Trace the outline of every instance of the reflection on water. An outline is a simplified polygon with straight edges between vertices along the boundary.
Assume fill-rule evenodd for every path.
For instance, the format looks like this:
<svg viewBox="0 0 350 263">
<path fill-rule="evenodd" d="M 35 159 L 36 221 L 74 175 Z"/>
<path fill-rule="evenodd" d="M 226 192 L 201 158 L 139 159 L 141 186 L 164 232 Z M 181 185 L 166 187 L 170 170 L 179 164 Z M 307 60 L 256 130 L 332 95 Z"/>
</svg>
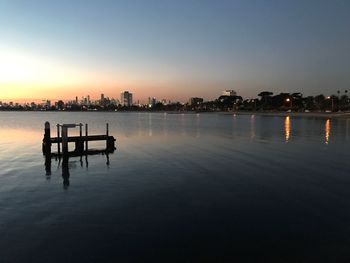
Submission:
<svg viewBox="0 0 350 263">
<path fill-rule="evenodd" d="M 62 172 L 63 186 L 64 189 L 68 189 L 68 188 L 70 184 L 69 177 L 70 179 L 70 169 L 76 161 L 70 162 L 69 161 L 69 156 L 64 155 L 63 157 L 59 156 L 57 157 L 56 155 L 55 160 L 57 163 L 58 169 L 61 165 Z M 52 160 L 53 156 L 49 155 L 45 155 L 45 166 L 46 178 L 47 180 L 51 179 L 52 171 Z M 90 155 L 101 155 L 99 154 L 105 155 L 106 159 L 106 164 L 108 168 L 110 165 L 110 159 L 109 154 L 111 154 L 107 151 L 98 151 L 95 153 Z M 88 156 L 89 155 L 85 155 L 85 167 L 87 168 L 89 167 Z M 82 168 L 84 167 L 83 156 L 78 157 L 81 158 L 79 159 L 81 169 Z M 73 167 L 76 168 L 76 166 Z"/>
<path fill-rule="evenodd" d="M 196 114 L 196 118 L 195 133 L 195 137 L 198 138 L 200 137 L 200 127 L 199 129 L 200 125 L 200 114 L 198 113 Z"/>
<path fill-rule="evenodd" d="M 153 131 L 152 118 L 152 114 L 148 114 L 148 134 L 151 138 L 153 135 Z"/>
<path fill-rule="evenodd" d="M 231 133 L 231 138 L 234 138 L 237 134 L 236 135 L 237 130 L 237 126 L 236 128 L 237 122 L 237 115 L 235 114 L 233 114 L 232 122 Z"/>
<path fill-rule="evenodd" d="M 325 144 L 328 144 L 329 142 L 331 128 L 330 119 L 327 119 L 325 125 Z"/>
<path fill-rule="evenodd" d="M 290 139 L 291 133 L 291 123 L 290 118 L 291 117 L 287 116 L 286 115 L 284 123 L 285 137 L 285 142 L 288 143 Z"/>
<path fill-rule="evenodd" d="M 251 115 L 250 127 L 251 131 L 251 139 L 253 140 L 255 137 L 256 136 L 255 131 L 255 115 Z"/>
<path fill-rule="evenodd" d="M 350 122 L 344 118 L 277 117 L 223 114 L 104 113 L 48 113 L 0 113 L 0 262 L 68 262 L 106 262 L 168 262 L 170 253 L 174 262 L 263 262 L 322 262 L 325 257 L 331 262 L 349 262 L 335 257 L 349 254 L 350 188 L 348 157 Z M 98 134 L 106 122 L 110 122 L 110 134 L 117 138 L 118 155 L 72 156 L 66 159 L 43 159 L 41 152 L 43 125 L 46 120 L 52 123 L 88 123 L 92 134 Z M 267 255 L 262 260 L 258 255 Z M 271 255 L 277 256 L 269 261 Z"/>
<path fill-rule="evenodd" d="M 69 177 L 70 177 L 69 166 L 69 158 L 68 156 L 64 156 L 63 158 L 62 165 L 62 171 L 63 185 L 64 189 L 67 189 L 70 184 Z"/>
</svg>

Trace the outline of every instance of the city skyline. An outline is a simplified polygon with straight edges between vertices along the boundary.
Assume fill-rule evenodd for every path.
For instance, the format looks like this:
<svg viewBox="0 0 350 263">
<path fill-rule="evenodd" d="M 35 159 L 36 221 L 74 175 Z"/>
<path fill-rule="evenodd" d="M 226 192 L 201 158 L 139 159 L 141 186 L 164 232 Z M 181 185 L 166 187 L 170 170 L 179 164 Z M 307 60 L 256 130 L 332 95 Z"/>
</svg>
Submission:
<svg viewBox="0 0 350 263">
<path fill-rule="evenodd" d="M 0 1 L 0 30 L 2 37 L 0 48 L 0 101 L 33 101 L 60 98 L 67 100 L 81 94 L 89 94 L 96 99 L 103 92 L 117 99 L 122 91 L 129 90 L 135 94 L 134 100 L 146 101 L 149 96 L 177 101 L 185 101 L 191 97 L 200 96 L 207 100 L 214 99 L 222 90 L 233 89 L 246 98 L 255 97 L 258 92 L 265 90 L 275 92 L 302 92 L 305 96 L 315 94 L 334 94 L 338 90 L 349 90 L 350 80 L 347 71 L 350 54 L 349 50 L 350 42 L 347 26 L 350 22 L 347 12 L 350 6 L 347 1 L 295 1 L 291 2 L 269 1 L 253 2 L 243 1 L 151 1 L 146 3 L 141 1 L 106 1 L 102 2 L 88 1 L 35 1 L 29 3 L 25 1 Z"/>
</svg>

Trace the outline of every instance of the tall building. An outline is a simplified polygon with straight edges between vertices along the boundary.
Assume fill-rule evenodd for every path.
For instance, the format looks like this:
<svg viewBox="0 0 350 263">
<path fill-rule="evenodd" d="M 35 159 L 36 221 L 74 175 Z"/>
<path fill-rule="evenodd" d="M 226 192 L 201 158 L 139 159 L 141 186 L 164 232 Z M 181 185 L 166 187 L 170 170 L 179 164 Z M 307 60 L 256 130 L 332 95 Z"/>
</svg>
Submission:
<svg viewBox="0 0 350 263">
<path fill-rule="evenodd" d="M 149 97 L 148 99 L 148 103 L 149 107 L 154 107 L 157 102 L 156 98 L 154 97 Z"/>
<path fill-rule="evenodd" d="M 237 92 L 233 90 L 226 90 L 224 91 L 223 91 L 222 95 L 225 96 L 237 96 Z"/>
<path fill-rule="evenodd" d="M 126 106 L 129 107 L 133 105 L 133 102 L 132 93 L 128 92 L 129 91 L 125 91 L 121 93 L 121 98 L 120 102 L 122 106 Z"/>
</svg>

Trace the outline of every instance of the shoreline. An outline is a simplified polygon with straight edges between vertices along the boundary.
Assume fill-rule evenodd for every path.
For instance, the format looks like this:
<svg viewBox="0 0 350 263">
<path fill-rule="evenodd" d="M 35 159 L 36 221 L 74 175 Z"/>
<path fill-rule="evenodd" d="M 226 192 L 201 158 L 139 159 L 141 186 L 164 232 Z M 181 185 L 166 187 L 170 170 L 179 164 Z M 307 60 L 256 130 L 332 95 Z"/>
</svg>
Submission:
<svg viewBox="0 0 350 263">
<path fill-rule="evenodd" d="M 288 117 L 286 116 L 295 117 L 310 117 L 331 118 L 350 118 L 350 112 L 260 112 L 256 111 L 248 112 L 242 111 L 239 111 L 235 112 L 226 112 L 222 114 L 227 114 L 234 115 L 232 114 L 241 115 L 255 115 L 262 116 L 281 117 Z"/>
<path fill-rule="evenodd" d="M 223 111 L 26 111 L 12 110 L 6 111 L 8 110 L 2 110 L 1 112 L 16 112 L 20 113 L 29 112 L 34 113 L 32 112 L 45 113 L 51 112 L 70 113 L 82 112 L 87 113 L 97 113 L 95 112 L 104 113 L 156 113 L 175 114 L 173 115 L 182 114 L 209 114 L 230 115 L 255 115 L 259 116 L 282 117 L 288 117 L 286 116 L 295 117 L 309 117 L 332 118 L 350 118 L 350 112 L 281 112 L 247 111 L 229 111 L 231 112 Z"/>
</svg>

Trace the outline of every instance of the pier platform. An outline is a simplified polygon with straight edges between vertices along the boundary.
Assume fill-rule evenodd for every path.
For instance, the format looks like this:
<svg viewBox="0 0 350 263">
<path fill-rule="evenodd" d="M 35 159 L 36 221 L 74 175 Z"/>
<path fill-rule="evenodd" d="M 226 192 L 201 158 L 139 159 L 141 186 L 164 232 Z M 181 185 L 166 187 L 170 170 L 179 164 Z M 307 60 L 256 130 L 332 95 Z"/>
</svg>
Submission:
<svg viewBox="0 0 350 263">
<path fill-rule="evenodd" d="M 51 137 L 51 127 L 49 122 L 45 122 L 44 136 L 42 146 L 43 154 L 53 156 L 78 156 L 86 154 L 87 155 L 102 153 L 113 153 L 116 148 L 115 143 L 116 139 L 112 136 L 109 135 L 109 123 L 106 124 L 106 133 L 99 135 L 88 135 L 88 126 L 89 125 L 85 124 L 85 132 L 83 135 L 83 124 L 57 124 L 57 137 Z M 93 141 L 105 141 L 106 147 L 102 149 L 89 149 L 89 142 Z M 68 129 L 76 128 L 79 127 L 79 136 L 68 136 Z M 68 147 L 68 143 L 73 143 L 71 142 L 75 143 L 75 148 L 73 151 L 69 151 Z M 57 152 L 53 153 L 52 152 L 50 147 L 55 144 L 57 144 Z"/>
</svg>

